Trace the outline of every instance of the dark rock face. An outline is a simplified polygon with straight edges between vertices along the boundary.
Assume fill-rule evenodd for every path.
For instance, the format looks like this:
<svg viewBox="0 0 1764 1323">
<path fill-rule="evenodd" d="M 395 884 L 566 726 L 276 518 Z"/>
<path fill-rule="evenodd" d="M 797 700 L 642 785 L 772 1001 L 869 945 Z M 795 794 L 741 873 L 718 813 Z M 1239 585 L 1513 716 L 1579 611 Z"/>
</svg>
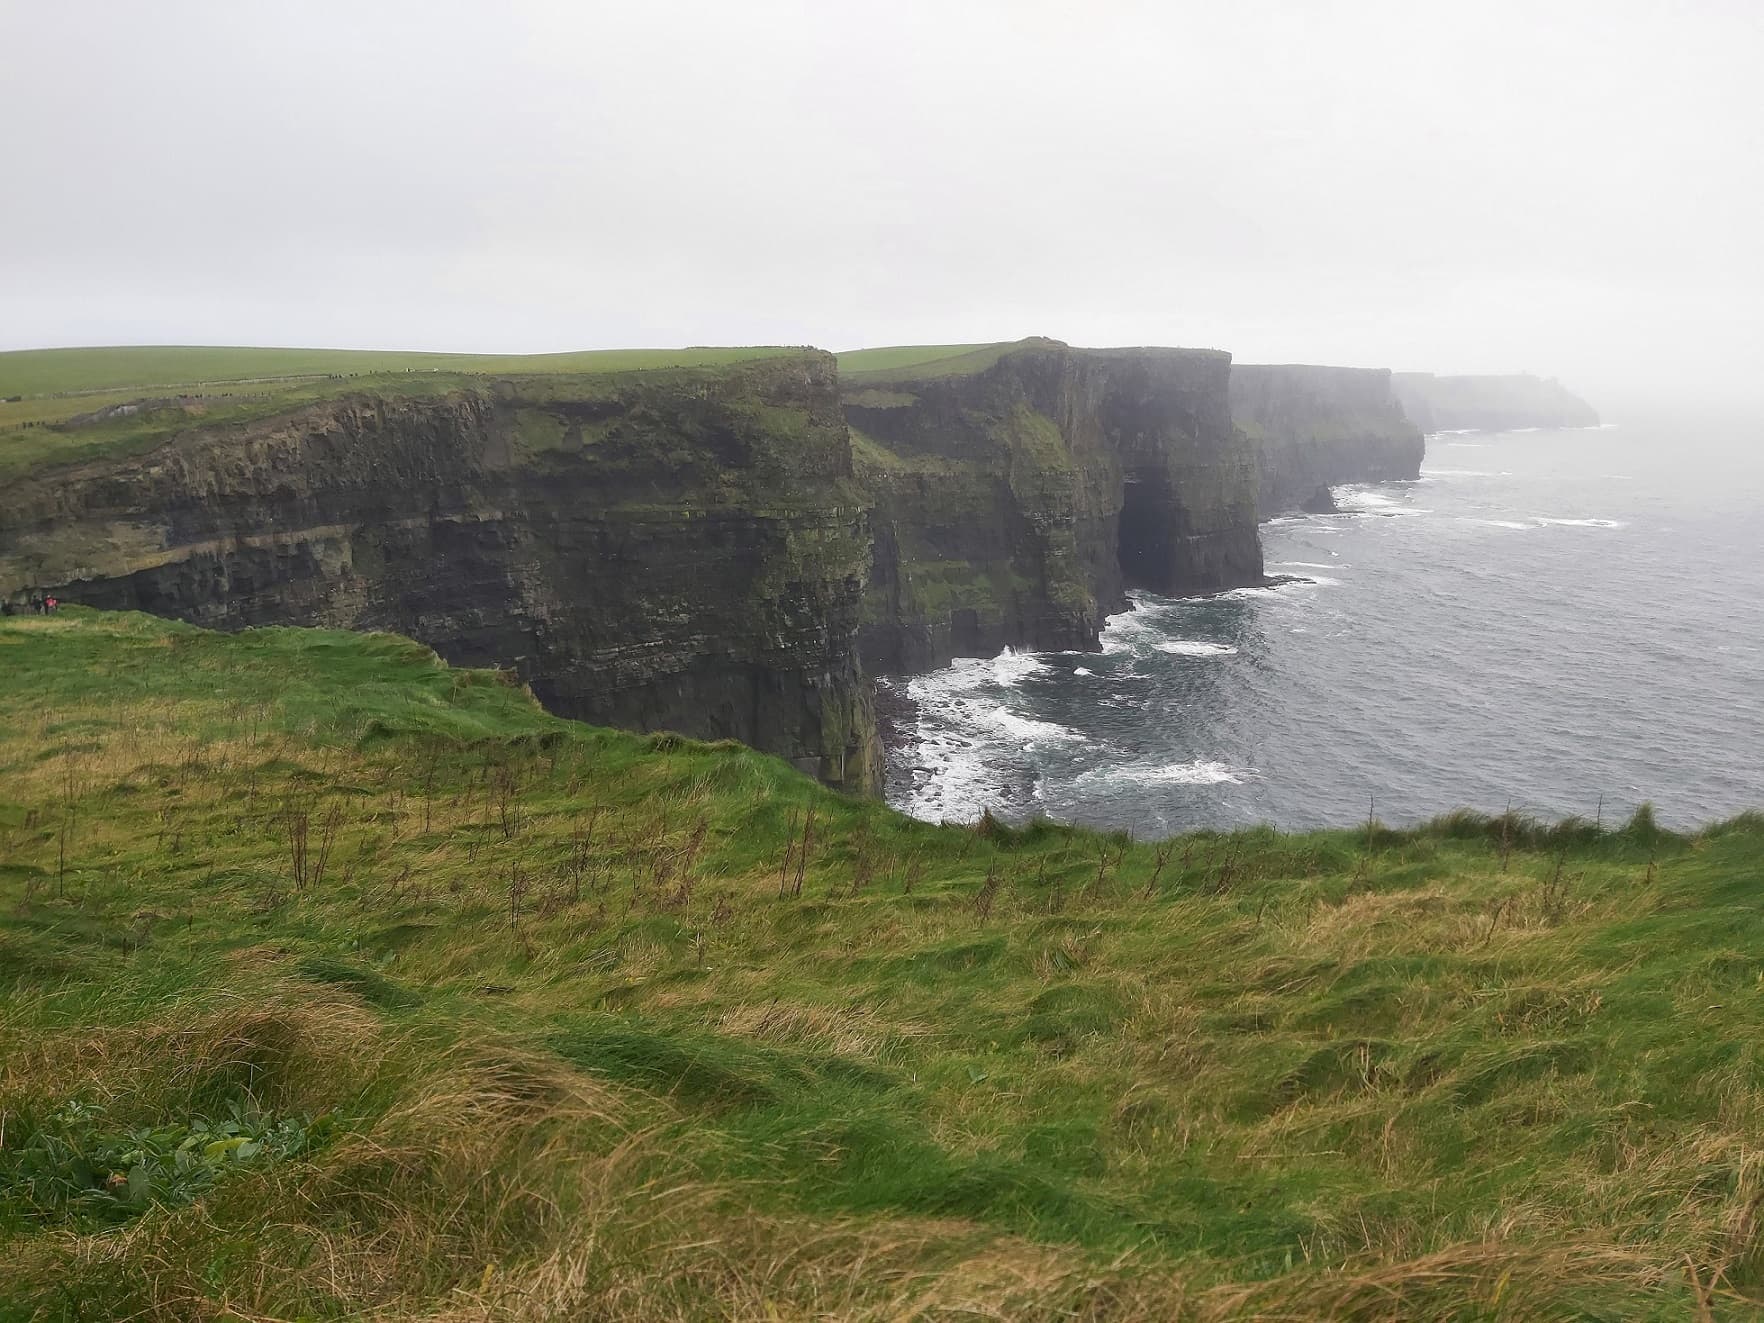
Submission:
<svg viewBox="0 0 1764 1323">
<path fill-rule="evenodd" d="M 1295 508 L 1325 512 L 1335 509 L 1326 489 L 1344 483 L 1416 479 L 1425 450 L 1421 431 L 1405 414 L 1395 395 L 1390 371 L 1305 365 L 1234 365 L 1231 370 L 1230 395 L 1233 420 L 1257 445 L 1260 473 L 1258 504 L 1263 517 Z"/>
<path fill-rule="evenodd" d="M 991 655 L 1007 645 L 1049 650 L 1093 648 L 1105 614 L 1124 608 L 1129 587 L 1180 595 L 1260 582 L 1263 564 L 1255 524 L 1256 474 L 1253 454 L 1232 426 L 1227 399 L 1229 356 L 1218 352 L 1168 349 L 1079 350 L 1051 341 L 1030 341 L 1003 353 L 989 368 L 960 376 L 866 373 L 847 379 L 844 404 L 860 474 L 874 498 L 874 559 L 859 649 L 868 668 L 891 673 L 924 669 L 959 655 Z"/>
<path fill-rule="evenodd" d="M 798 351 L 721 368 L 398 383 L 354 391 L 250 422 L 192 424 L 149 452 L 38 470 L 0 492 L 0 598 L 40 589 L 83 604 L 148 611 L 226 630 L 278 623 L 400 631 L 457 664 L 510 668 L 555 712 L 603 724 L 738 740 L 784 756 L 831 783 L 867 792 L 881 781 L 870 669 L 905 671 L 1006 647 L 1089 648 L 1130 587 L 1180 595 L 1262 582 L 1256 453 L 1231 422 L 1227 354 L 1167 349 L 1096 351 L 1031 340 L 964 375 L 841 383 L 831 355 Z"/>
<path fill-rule="evenodd" d="M 880 756 L 870 691 L 854 649 L 870 551 L 866 504 L 854 483 L 832 356 L 811 352 L 715 371 L 526 378 L 428 396 L 359 393 L 262 422 L 193 432 L 143 457 L 43 471 L 15 484 L 0 503 L 0 590 L 45 587 L 74 602 L 147 611 L 221 628 L 284 623 L 393 630 L 424 640 L 452 663 L 512 667 L 553 711 L 599 723 L 736 739 L 785 756 L 827 781 L 865 791 L 878 784 Z"/>
<path fill-rule="evenodd" d="M 1592 407 L 1555 380 L 1526 375 L 1441 376 L 1425 373 L 1396 373 L 1393 385 L 1407 415 L 1426 432 L 1461 430 L 1502 430 L 1598 426 L 1600 418 Z"/>
</svg>

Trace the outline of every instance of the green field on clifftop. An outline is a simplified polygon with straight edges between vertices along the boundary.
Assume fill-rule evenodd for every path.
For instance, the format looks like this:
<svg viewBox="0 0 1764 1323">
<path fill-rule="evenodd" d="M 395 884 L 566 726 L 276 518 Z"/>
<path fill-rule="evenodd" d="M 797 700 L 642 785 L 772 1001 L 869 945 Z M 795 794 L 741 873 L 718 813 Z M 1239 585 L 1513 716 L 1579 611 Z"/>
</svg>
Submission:
<svg viewBox="0 0 1764 1323">
<path fill-rule="evenodd" d="M 156 390 L 240 382 L 266 378 L 437 371 L 476 374 L 589 373 L 719 365 L 798 351 L 780 347 L 698 347 L 682 349 L 625 349 L 518 355 L 464 354 L 410 351 L 189 346 L 130 346 L 0 352 L 0 397 L 124 390 Z"/>
<path fill-rule="evenodd" d="M 777 761 L 739 748 L 609 732 L 549 717 L 503 675 L 450 669 L 407 639 L 286 628 L 223 636 L 145 617 L 78 611 L 0 620 L 0 1319 L 1105 1318 L 1748 1318 L 1764 1291 L 1764 819 L 1754 814 L 1686 836 L 1659 831 L 1645 812 L 1617 829 L 1460 815 L 1414 831 L 1202 833 L 1157 844 L 1051 826 L 934 827 L 825 791 Z"/>
<path fill-rule="evenodd" d="M 966 375 L 989 368 L 1008 351 L 1039 341 L 1031 340 L 968 345 L 919 346 L 899 346 L 843 351 L 836 355 L 842 376 L 862 380 L 907 380 Z"/>
<path fill-rule="evenodd" d="M 190 428 L 251 421 L 322 400 L 358 392 L 388 395 L 433 394 L 481 386 L 487 379 L 533 376 L 604 376 L 621 373 L 719 369 L 761 359 L 814 352 L 803 348 L 757 346 L 614 350 L 532 355 L 485 355 L 310 349 L 270 349 L 176 346 L 0 351 L 0 473 L 112 454 L 138 453 Z"/>
</svg>

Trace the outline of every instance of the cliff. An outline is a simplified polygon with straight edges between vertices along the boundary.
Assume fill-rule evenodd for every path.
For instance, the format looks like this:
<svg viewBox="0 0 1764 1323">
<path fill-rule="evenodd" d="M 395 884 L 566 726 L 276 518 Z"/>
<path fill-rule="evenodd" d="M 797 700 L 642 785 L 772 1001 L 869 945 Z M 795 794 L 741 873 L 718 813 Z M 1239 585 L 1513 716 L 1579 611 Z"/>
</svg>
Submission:
<svg viewBox="0 0 1764 1323">
<path fill-rule="evenodd" d="M 1180 595 L 1261 581 L 1256 454 L 1231 422 L 1228 354 L 1176 349 L 1083 350 L 1035 339 L 1015 344 L 863 354 L 843 383 L 834 357 L 817 351 L 777 351 L 666 368 L 588 370 L 576 358 L 541 372 L 334 373 L 275 393 L 160 389 L 152 398 L 59 397 L 57 422 L 9 435 L 0 505 L 0 599 L 43 590 L 89 606 L 141 610 L 220 629 L 293 624 L 408 633 L 456 665 L 505 667 L 555 713 L 610 726 L 740 740 L 854 791 L 879 784 L 880 755 L 867 672 L 912 670 L 1008 646 L 1087 649 L 1133 586 Z"/>
<path fill-rule="evenodd" d="M 854 649 L 870 552 L 864 500 L 855 485 L 831 355 L 796 352 L 720 369 L 372 382 L 256 420 L 189 427 L 149 451 L 34 468 L 0 495 L 0 597 L 40 588 L 99 607 L 137 609 L 227 630 L 276 623 L 409 633 L 455 664 L 511 668 L 552 711 L 602 724 L 743 740 L 835 783 L 864 791 L 878 783 L 879 758 L 870 693 Z"/>
<path fill-rule="evenodd" d="M 854 354 L 844 372 L 844 404 L 858 469 L 873 499 L 874 556 L 859 648 L 867 668 L 906 672 L 1011 646 L 1050 649 L 1094 648 L 1103 617 L 1126 606 L 1127 588 L 1191 594 L 1261 581 L 1254 456 L 1232 425 L 1228 398 L 1229 356 L 1220 352 L 1173 349 L 1084 350 L 1039 339 L 971 349 L 940 359 L 897 349 Z"/>
<path fill-rule="evenodd" d="M 1405 412 L 1423 431 L 1502 430 L 1598 426 L 1600 418 L 1593 408 L 1554 379 L 1543 379 L 1530 375 L 1438 376 L 1427 373 L 1394 373 L 1393 386 Z"/>
<path fill-rule="evenodd" d="M 1390 370 L 1301 365 L 1233 365 L 1230 378 L 1230 403 L 1234 422 L 1256 444 L 1259 466 L 1258 506 L 1263 516 L 1327 499 L 1327 488 L 1343 483 L 1417 479 L 1425 447 L 1420 429 L 1406 417 L 1393 391 Z"/>
</svg>

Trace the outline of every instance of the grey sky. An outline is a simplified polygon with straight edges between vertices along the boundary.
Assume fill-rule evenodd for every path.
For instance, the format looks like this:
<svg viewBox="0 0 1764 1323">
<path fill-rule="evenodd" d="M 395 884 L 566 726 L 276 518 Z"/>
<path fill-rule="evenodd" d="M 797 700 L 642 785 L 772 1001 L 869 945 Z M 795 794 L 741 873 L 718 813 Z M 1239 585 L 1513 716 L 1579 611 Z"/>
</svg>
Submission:
<svg viewBox="0 0 1764 1323">
<path fill-rule="evenodd" d="M 1211 344 L 1252 362 L 1298 360 L 1468 371 L 1541 370 L 1594 394 L 1633 385 L 1750 388 L 1764 362 L 1764 1 L 1406 3 L 1040 3 L 1030 0 L 508 2 L 0 0 L 0 348 L 89 343 L 260 343 L 514 351 L 645 344 L 961 342 L 1048 333 L 1078 343 Z"/>
</svg>

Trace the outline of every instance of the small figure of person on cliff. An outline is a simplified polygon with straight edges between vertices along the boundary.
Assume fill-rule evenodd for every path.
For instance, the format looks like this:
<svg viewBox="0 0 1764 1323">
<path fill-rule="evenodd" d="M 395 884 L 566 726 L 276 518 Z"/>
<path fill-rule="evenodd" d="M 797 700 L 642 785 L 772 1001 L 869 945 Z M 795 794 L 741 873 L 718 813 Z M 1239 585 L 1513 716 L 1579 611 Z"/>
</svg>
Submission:
<svg viewBox="0 0 1764 1323">
<path fill-rule="evenodd" d="M 44 610 L 45 614 L 52 614 L 56 612 L 60 603 L 57 597 L 51 595 L 44 598 Z"/>
</svg>

